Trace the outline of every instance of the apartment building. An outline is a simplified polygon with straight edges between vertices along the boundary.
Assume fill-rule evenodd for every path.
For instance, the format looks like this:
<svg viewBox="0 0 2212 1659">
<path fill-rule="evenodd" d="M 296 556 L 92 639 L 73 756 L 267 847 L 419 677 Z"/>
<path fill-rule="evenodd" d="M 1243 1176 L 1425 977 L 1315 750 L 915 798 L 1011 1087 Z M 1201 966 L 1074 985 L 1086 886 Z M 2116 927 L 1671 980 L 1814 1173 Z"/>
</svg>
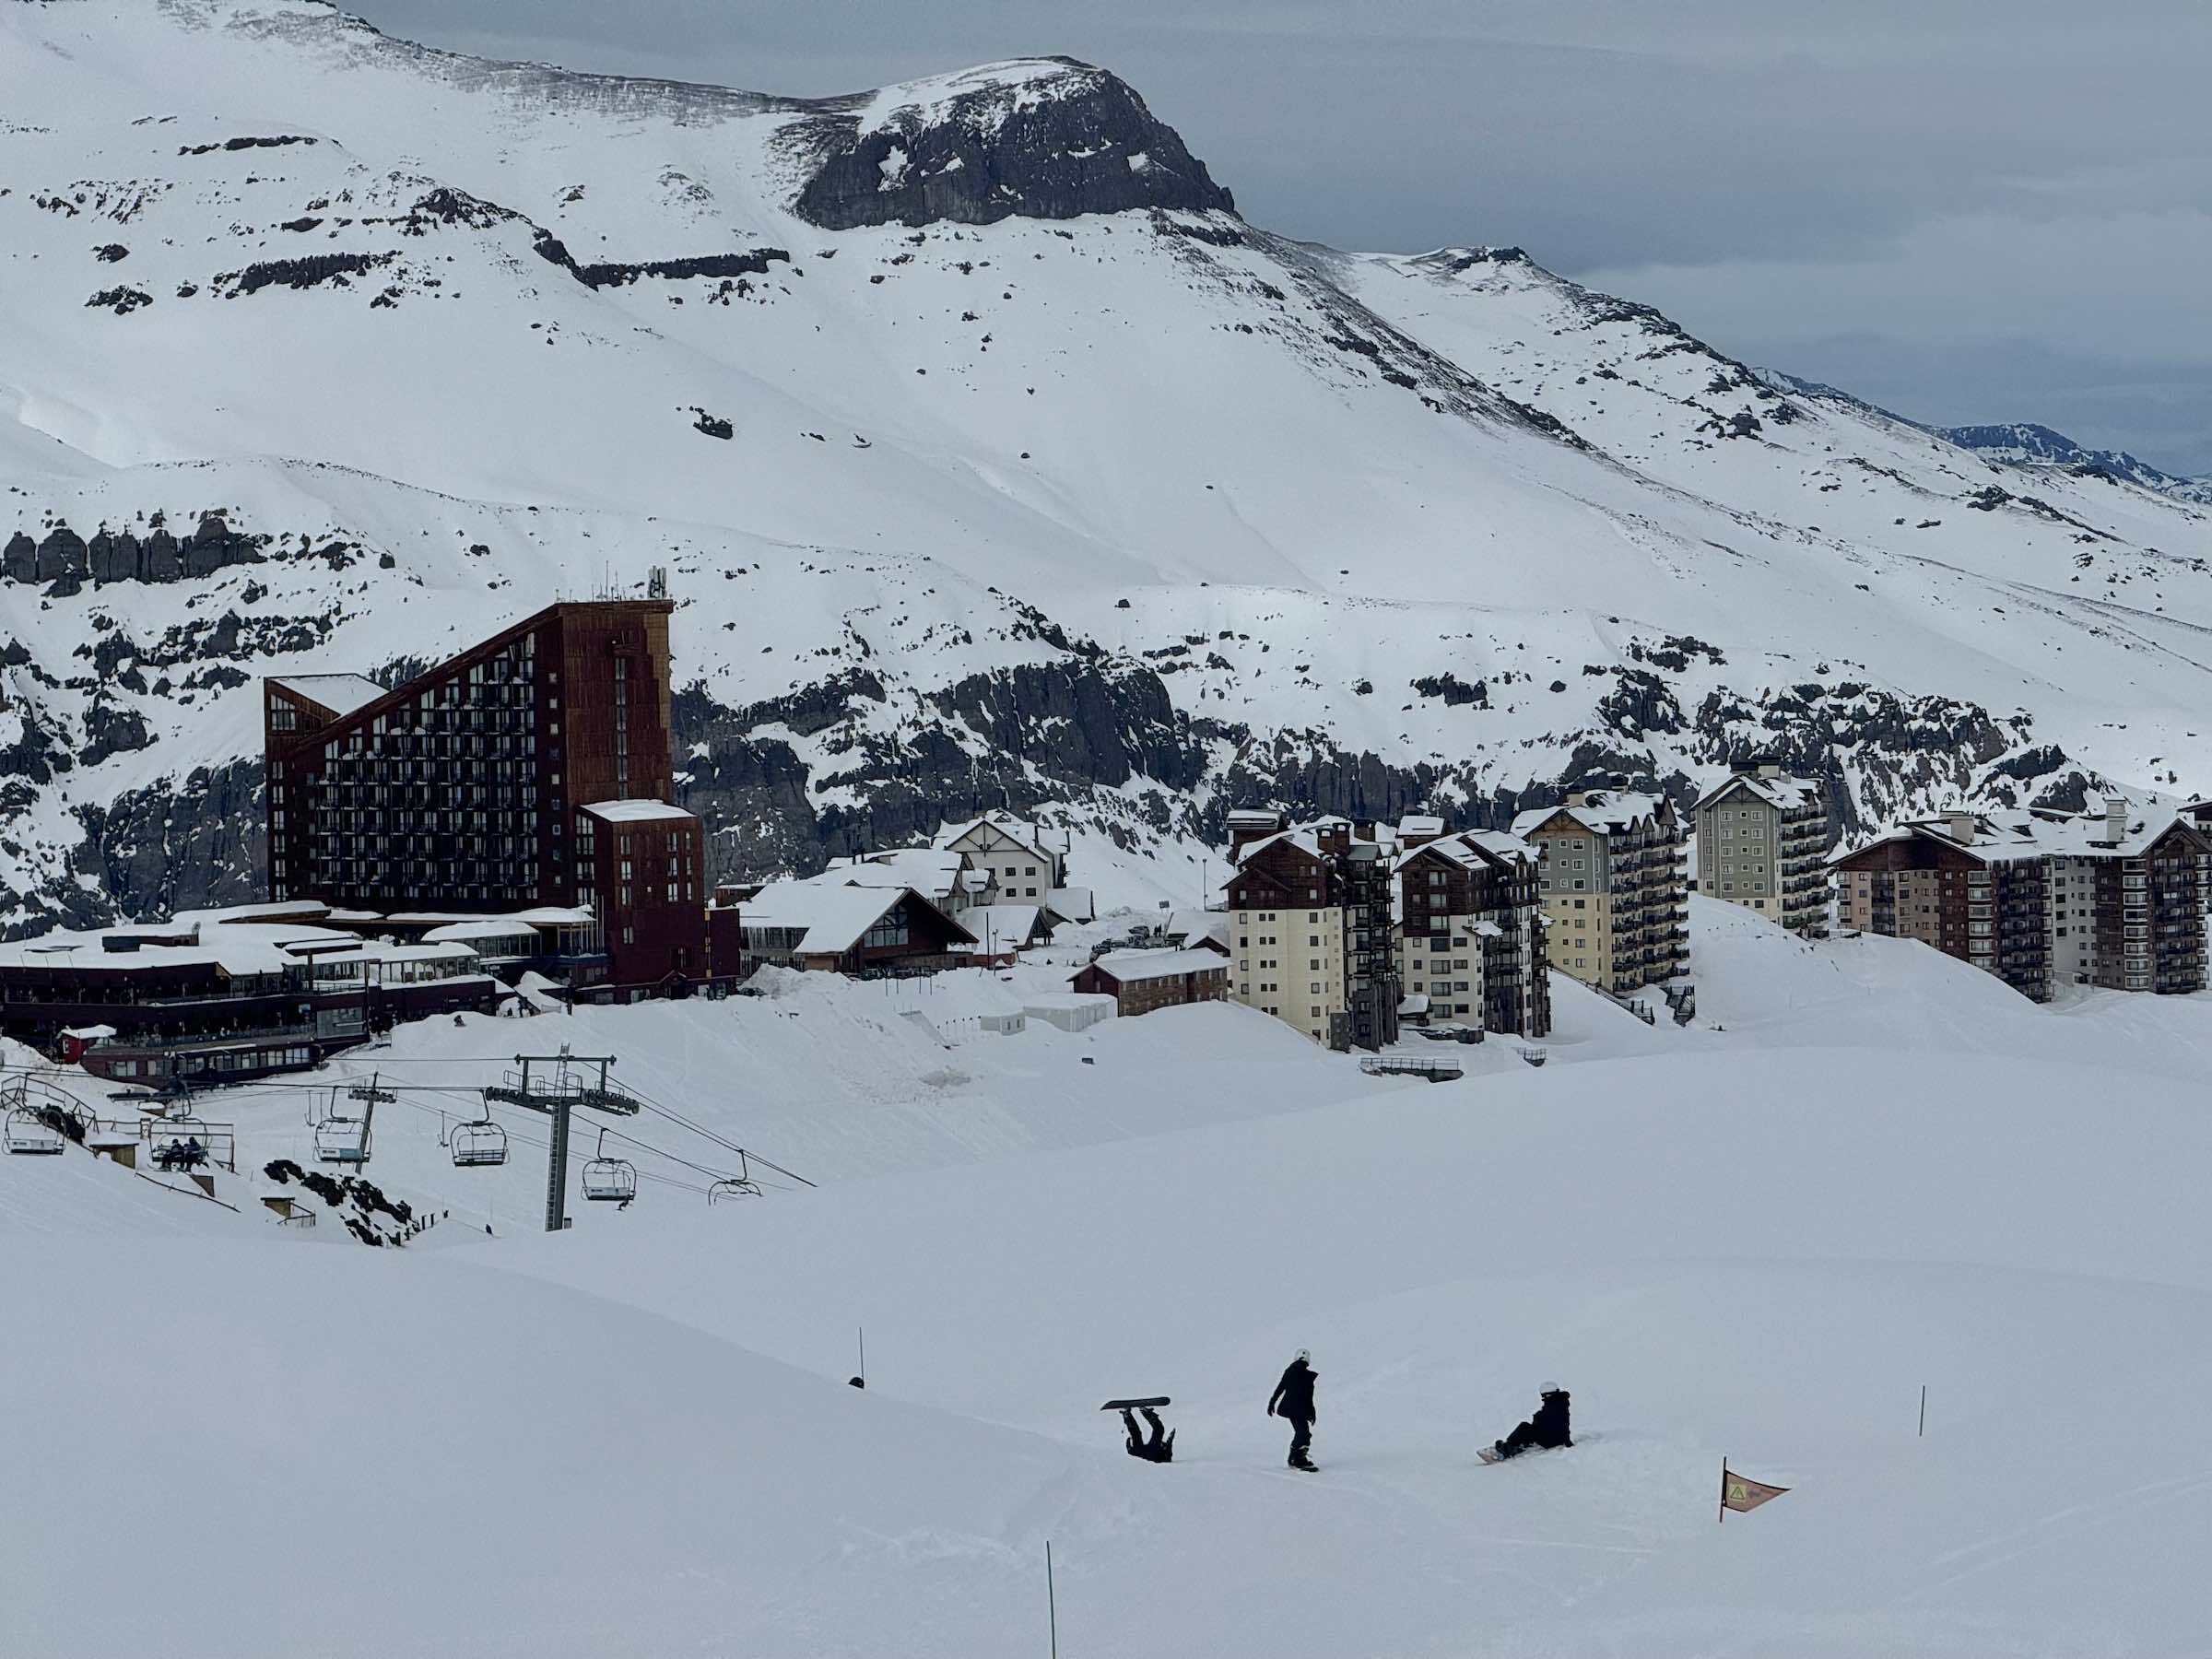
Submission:
<svg viewBox="0 0 2212 1659">
<path fill-rule="evenodd" d="M 1956 811 L 1905 824 L 1832 860 L 1842 925 L 1886 935 L 1914 938 L 1992 973 L 2030 999 L 2043 1003 L 2065 986 L 2089 985 L 2116 990 L 2177 994 L 2205 989 L 2204 868 L 2212 842 L 2189 821 L 2165 814 L 2139 812 L 2121 799 L 2087 813 Z"/>
<path fill-rule="evenodd" d="M 1401 994 L 1393 952 L 1392 866 L 1383 847 L 1340 818 L 1284 829 L 1237 842 L 1227 900 L 1232 943 L 1230 996 L 1261 1009 L 1331 1048 L 1377 1050 L 1396 1041 Z"/>
<path fill-rule="evenodd" d="M 1572 793 L 1563 805 L 1525 810 L 1514 819 L 1512 833 L 1538 848 L 1544 859 L 1540 882 L 1548 925 L 1547 949 L 1550 965 L 1602 990 L 1621 995 L 1685 972 L 1688 958 L 1686 853 L 1681 819 L 1665 796 L 1604 789 Z"/>
<path fill-rule="evenodd" d="M 578 911 L 587 931 L 564 966 L 573 983 L 642 986 L 693 980 L 707 974 L 703 832 L 697 818 L 673 804 L 668 630 L 673 601 L 658 598 L 555 604 L 392 689 L 357 674 L 284 675 L 264 680 L 270 890 L 274 900 L 314 900 L 351 912 L 486 917 L 551 908 Z"/>
<path fill-rule="evenodd" d="M 1754 761 L 1742 765 L 1694 804 L 1693 816 L 1697 837 L 1700 890 L 1767 917 L 1793 931 L 1818 935 L 1826 932 L 1830 888 L 1826 859 L 1831 827 L 1828 794 L 1821 781 L 1791 776 L 1776 764 Z"/>
<path fill-rule="evenodd" d="M 1479 830 L 1426 840 L 1399 854 L 1395 866 L 1400 890 L 1400 978 L 1408 999 L 1426 996 L 1430 1018 L 1477 1024 L 1489 1030 L 1539 1038 L 1549 1033 L 1550 1021 L 1540 853 L 1532 843 L 1504 832 Z"/>
</svg>

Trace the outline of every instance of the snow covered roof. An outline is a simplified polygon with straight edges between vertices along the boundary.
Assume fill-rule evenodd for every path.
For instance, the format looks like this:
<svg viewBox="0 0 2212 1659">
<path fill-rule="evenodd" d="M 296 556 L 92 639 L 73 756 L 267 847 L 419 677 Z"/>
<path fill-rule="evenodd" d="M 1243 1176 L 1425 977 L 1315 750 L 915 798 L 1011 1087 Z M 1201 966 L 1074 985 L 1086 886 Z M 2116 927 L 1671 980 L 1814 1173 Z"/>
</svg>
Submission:
<svg viewBox="0 0 2212 1659">
<path fill-rule="evenodd" d="M 947 849 L 980 830 L 989 829 L 1045 858 L 1066 853 L 1070 841 L 1066 831 L 1054 833 L 1008 812 L 994 811 L 959 823 L 945 825 L 932 840 L 933 848 Z"/>
<path fill-rule="evenodd" d="M 1176 977 L 1192 973 L 1226 971 L 1226 959 L 1215 951 L 1200 948 L 1131 949 L 1106 953 L 1090 964 L 1124 983 Z"/>
<path fill-rule="evenodd" d="M 696 816 L 686 808 L 653 799 L 619 799 L 583 805 L 580 809 L 604 821 L 614 823 L 696 820 Z"/>
<path fill-rule="evenodd" d="M 1230 936 L 1231 918 L 1227 912 L 1205 910 L 1185 910 L 1172 912 L 1166 929 L 1167 935 L 1189 948 L 1204 939 L 1217 939 L 1226 950 Z"/>
<path fill-rule="evenodd" d="M 184 930 L 208 924 L 228 924 L 267 922 L 279 919 L 312 923 L 328 919 L 333 913 L 330 906 L 310 899 L 215 908 L 189 909 L 176 912 L 170 925 Z"/>
<path fill-rule="evenodd" d="M 535 937 L 537 931 L 527 923 L 513 919 L 485 918 L 455 922 L 433 928 L 423 935 L 424 943 L 462 942 L 512 937 L 526 934 Z"/>
<path fill-rule="evenodd" d="M 298 967 L 344 961 L 376 961 L 475 956 L 464 943 L 394 945 L 327 928 L 285 924 L 232 923 L 221 925 L 124 926 L 84 932 L 58 932 L 0 945 L 0 967 L 126 973 L 159 967 L 214 967 L 229 975 L 264 974 Z M 109 939 L 135 941 L 129 948 L 111 949 Z"/>
<path fill-rule="evenodd" d="M 1050 890 L 1046 908 L 1062 920 L 1068 922 L 1087 922 L 1094 919 L 1096 914 L 1095 898 L 1091 888 L 1058 887 Z"/>
<path fill-rule="evenodd" d="M 1512 823 L 1513 835 L 1524 837 L 1561 814 L 1594 834 L 1608 835 L 1631 831 L 1639 822 L 1654 817 L 1665 805 L 1664 797 L 1655 794 L 1606 790 L 1583 791 L 1577 800 L 1528 810 L 1518 814 Z"/>
<path fill-rule="evenodd" d="M 1038 930 L 1043 907 L 1035 903 L 1000 903 L 971 908 L 964 913 L 963 924 L 978 943 L 960 948 L 980 950 L 987 947 L 993 952 L 1020 947 Z"/>
<path fill-rule="evenodd" d="M 2092 810 L 2078 815 L 2012 810 L 1959 810 L 1907 822 L 1830 857 L 1830 865 L 1839 864 L 1876 847 L 1915 838 L 1929 839 L 1994 862 L 2060 857 L 2140 857 L 2157 841 L 2177 829 L 2201 841 L 2201 831 L 2171 808 L 2142 809 L 2122 803 L 2119 814 L 2111 816 L 2094 802 Z"/>
<path fill-rule="evenodd" d="M 1536 863 L 1540 856 L 1538 849 L 1517 834 L 1495 830 L 1468 830 L 1403 851 L 1393 868 L 1399 871 L 1422 855 L 1430 853 L 1465 867 L 1522 862 Z"/>
<path fill-rule="evenodd" d="M 1702 811 L 1738 788 L 1750 792 L 1783 812 L 1794 811 L 1818 804 L 1822 792 L 1819 782 L 1779 771 L 1747 771 L 1735 772 L 1701 795 L 1691 810 Z"/>
<path fill-rule="evenodd" d="M 383 696 L 388 688 L 365 676 L 347 672 L 270 677 L 271 683 L 302 697 L 343 717 Z"/>
<path fill-rule="evenodd" d="M 1442 817 L 1425 815 L 1409 815 L 1402 817 L 1397 828 L 1398 838 L 1403 841 L 1418 837 L 1434 838 L 1442 835 L 1444 826 Z"/>
<path fill-rule="evenodd" d="M 881 872 L 881 881 L 900 881 L 940 900 L 950 896 L 965 874 L 983 875 L 983 885 L 988 885 L 987 873 L 966 871 L 966 854 L 941 847 L 907 847 L 867 854 L 853 864 L 838 869 L 834 874 L 852 874 L 869 880 L 873 872 Z"/>
<path fill-rule="evenodd" d="M 926 905 L 930 900 L 907 886 L 855 886 L 819 878 L 772 881 L 741 906 L 741 925 L 747 932 L 804 930 L 793 948 L 801 955 L 837 955 L 852 948 L 876 922 L 910 896 Z M 971 931 L 947 917 L 956 942 L 974 940 Z"/>
</svg>

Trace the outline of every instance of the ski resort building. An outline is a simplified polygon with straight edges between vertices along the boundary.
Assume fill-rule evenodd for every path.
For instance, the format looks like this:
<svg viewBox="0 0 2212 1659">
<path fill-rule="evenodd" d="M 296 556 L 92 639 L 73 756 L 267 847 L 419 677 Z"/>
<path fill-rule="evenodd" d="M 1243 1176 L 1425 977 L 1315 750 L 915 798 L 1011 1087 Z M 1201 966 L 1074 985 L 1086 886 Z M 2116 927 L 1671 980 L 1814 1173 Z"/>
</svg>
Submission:
<svg viewBox="0 0 2212 1659">
<path fill-rule="evenodd" d="M 462 1012 L 491 1012 L 505 991 L 466 942 L 367 940 L 330 923 L 327 906 L 310 904 L 188 912 L 171 923 L 42 935 L 0 946 L 0 1032 L 117 1083 L 157 1088 L 235 1082 L 310 1067 L 406 1019 Z"/>
<path fill-rule="evenodd" d="M 1071 989 L 1074 993 L 1112 995 L 1119 1017 L 1131 1018 L 1170 1006 L 1227 999 L 1230 961 L 1212 949 L 1199 947 L 1128 950 L 1105 953 L 1071 977 Z"/>
<path fill-rule="evenodd" d="M 1348 819 L 1330 818 L 1295 829 L 1284 828 L 1238 843 L 1227 904 L 1234 949 L 1230 993 L 1234 999 L 1267 1012 L 1331 1048 L 1377 1050 L 1396 1041 L 1401 994 L 1394 953 L 1391 860 L 1374 839 L 1359 835 Z"/>
<path fill-rule="evenodd" d="M 1603 991 L 1621 995 L 1684 973 L 1688 958 L 1686 850 L 1680 818 L 1664 796 L 1605 789 L 1573 793 L 1563 805 L 1524 811 L 1514 819 L 1513 833 L 1542 850 L 1541 887 L 1549 924 L 1547 950 L 1549 964 Z"/>
<path fill-rule="evenodd" d="M 946 826 L 932 841 L 934 848 L 966 854 L 972 867 L 989 874 L 1000 900 L 1049 901 L 1053 890 L 1064 885 L 1070 842 L 1066 831 L 1047 830 L 1006 813 L 993 813 L 961 823 Z"/>
<path fill-rule="evenodd" d="M 761 963 L 865 977 L 933 971 L 964 964 L 963 953 L 979 944 L 975 934 L 909 887 L 847 880 L 853 872 L 841 869 L 810 878 L 780 880 L 735 896 L 747 968 Z"/>
<path fill-rule="evenodd" d="M 1399 854 L 1395 866 L 1400 893 L 1400 977 L 1408 998 L 1426 997 L 1430 1020 L 1470 1023 L 1492 1031 L 1541 1038 L 1551 1030 L 1540 854 L 1534 845 L 1504 831 L 1477 830 L 1423 841 Z"/>
<path fill-rule="evenodd" d="M 1699 887 L 1702 892 L 1745 907 L 1793 931 L 1818 935 L 1825 932 L 1830 894 L 1826 856 L 1831 831 L 1827 789 L 1819 780 L 1791 776 L 1775 764 L 1755 761 L 1737 767 L 1729 778 L 1708 792 L 1692 807 L 1699 855 Z"/>
<path fill-rule="evenodd" d="M 431 912 L 457 922 L 545 907 L 587 912 L 587 925 L 567 940 L 571 955 L 547 966 L 574 985 L 677 991 L 709 977 L 703 832 L 697 818 L 673 803 L 669 672 L 669 598 L 555 604 L 392 689 L 351 673 L 273 677 L 264 681 L 270 891 L 276 900 L 310 900 L 368 913 Z"/>
<path fill-rule="evenodd" d="M 1889 936 L 1914 938 L 1992 973 L 2036 1002 L 2049 1001 L 2059 986 L 2091 985 L 2113 990 L 2182 994 L 2206 988 L 2203 873 L 2212 841 L 2183 818 L 2140 813 L 2115 798 L 2087 814 L 1957 811 L 1905 824 L 1833 859 L 1841 925 Z"/>
</svg>

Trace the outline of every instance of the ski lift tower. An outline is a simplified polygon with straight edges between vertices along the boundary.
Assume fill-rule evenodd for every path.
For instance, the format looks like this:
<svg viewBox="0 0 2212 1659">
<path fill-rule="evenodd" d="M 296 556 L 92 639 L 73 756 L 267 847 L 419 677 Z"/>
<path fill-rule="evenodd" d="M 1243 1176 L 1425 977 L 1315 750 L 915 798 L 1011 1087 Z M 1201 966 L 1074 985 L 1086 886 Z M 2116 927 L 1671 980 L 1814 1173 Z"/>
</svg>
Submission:
<svg viewBox="0 0 2212 1659">
<path fill-rule="evenodd" d="M 618 1056 L 575 1056 L 564 1046 L 558 1055 L 515 1056 L 519 1072 L 502 1083 L 483 1089 L 485 1102 L 500 1101 L 549 1116 L 553 1129 L 548 1159 L 546 1231 L 560 1231 L 567 1226 L 565 1206 L 571 1114 L 580 1106 L 615 1115 L 634 1116 L 640 1112 L 639 1101 L 609 1084 L 608 1072 Z M 596 1085 L 587 1082 L 576 1068 L 596 1067 Z M 533 1081 L 533 1067 L 547 1068 Z"/>
</svg>

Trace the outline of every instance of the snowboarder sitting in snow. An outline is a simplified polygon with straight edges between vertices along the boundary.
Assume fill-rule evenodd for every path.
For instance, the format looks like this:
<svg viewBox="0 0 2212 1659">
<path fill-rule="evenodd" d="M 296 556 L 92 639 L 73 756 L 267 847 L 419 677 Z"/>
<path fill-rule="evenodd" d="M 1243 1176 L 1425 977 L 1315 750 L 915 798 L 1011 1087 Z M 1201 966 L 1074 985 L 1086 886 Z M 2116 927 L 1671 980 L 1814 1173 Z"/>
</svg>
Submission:
<svg viewBox="0 0 2212 1659">
<path fill-rule="evenodd" d="M 1312 1430 L 1317 1418 L 1313 1393 L 1318 1375 L 1309 1365 L 1309 1351 L 1301 1348 L 1281 1377 L 1268 1403 L 1268 1415 L 1288 1420 L 1293 1429 L 1288 1461 L 1290 1467 L 1313 1473 L 1316 1467 L 1310 1459 Z"/>
<path fill-rule="evenodd" d="M 1507 1459 L 1531 1448 L 1547 1449 L 1571 1447 L 1569 1394 L 1555 1383 L 1545 1383 L 1541 1392 L 1541 1403 L 1533 1418 L 1520 1423 L 1506 1439 L 1493 1443 L 1498 1457 Z"/>
<path fill-rule="evenodd" d="M 1155 1410 L 1149 1407 L 1139 1407 L 1149 1433 L 1140 1430 L 1131 1410 L 1125 1407 L 1120 1413 L 1124 1428 L 1127 1453 L 1133 1457 L 1159 1464 L 1172 1462 L 1174 1433 L 1164 1430 L 1164 1425 Z"/>
</svg>

